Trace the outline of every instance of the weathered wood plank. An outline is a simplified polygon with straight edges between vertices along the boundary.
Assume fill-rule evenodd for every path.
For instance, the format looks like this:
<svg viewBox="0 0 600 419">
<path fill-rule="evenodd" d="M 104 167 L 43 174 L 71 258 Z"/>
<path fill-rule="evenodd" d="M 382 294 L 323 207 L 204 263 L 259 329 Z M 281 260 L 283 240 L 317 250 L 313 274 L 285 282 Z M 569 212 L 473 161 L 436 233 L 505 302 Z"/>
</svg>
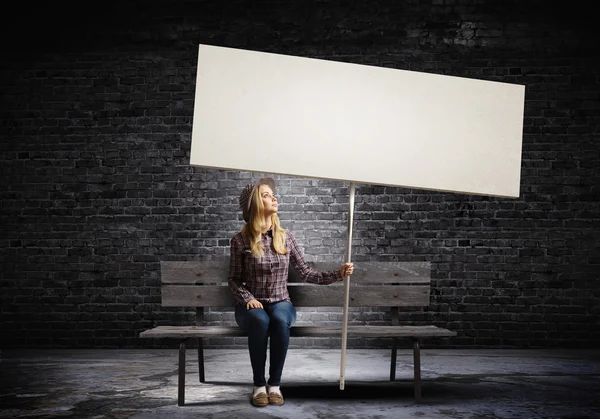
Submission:
<svg viewBox="0 0 600 419">
<path fill-rule="evenodd" d="M 416 283 L 430 283 L 430 278 L 431 266 L 430 262 L 354 262 L 355 268 L 350 280 L 364 284 L 368 283 L 379 284 L 388 284 L 397 283 L 401 284 Z M 312 262 L 307 264 L 313 269 L 323 271 L 339 269 L 341 263 L 321 262 Z M 295 272 L 290 276 L 296 283 L 300 281 Z"/>
<path fill-rule="evenodd" d="M 227 283 L 228 279 L 229 265 L 229 258 L 220 258 L 222 259 L 207 261 L 161 261 L 161 280 L 163 284 L 206 284 Z"/>
<path fill-rule="evenodd" d="M 382 326 L 360 325 L 348 325 L 348 337 L 361 337 L 365 338 L 372 337 L 391 338 L 414 337 L 422 338 L 427 337 L 448 337 L 455 336 L 456 332 L 430 325 L 428 326 Z M 246 332 L 237 326 L 160 326 L 140 333 L 140 337 L 145 338 L 179 338 L 212 337 L 219 336 L 232 337 L 247 336 Z M 338 327 L 318 326 L 293 326 L 291 329 L 291 336 L 296 337 L 341 337 L 342 329 Z"/>
<path fill-rule="evenodd" d="M 349 306 L 354 307 L 365 306 L 369 307 L 412 306 L 429 306 L 429 299 L 430 289 L 429 285 L 414 285 L 409 287 L 402 285 L 352 285 L 351 283 Z M 297 306 L 302 307 L 324 307 L 331 306 L 336 307 L 344 305 L 343 299 L 344 291 L 341 284 L 326 286 L 304 285 L 306 284 L 289 285 L 288 288 L 292 302 Z"/>
<path fill-rule="evenodd" d="M 141 338 L 174 338 L 223 336 L 247 336 L 246 332 L 237 326 L 159 326 L 152 329 L 146 330 L 139 334 Z"/>
<path fill-rule="evenodd" d="M 351 285 L 349 306 L 354 307 L 364 306 L 377 307 L 390 306 L 415 307 L 429 306 L 430 285 Z M 230 290 L 227 286 L 166 285 L 162 289 L 162 305 L 173 307 L 233 307 L 235 302 Z M 293 304 L 298 307 L 338 307 L 343 306 L 343 288 L 341 282 L 330 286 L 307 284 L 289 284 L 288 289 Z"/>
<path fill-rule="evenodd" d="M 376 283 L 380 284 L 393 283 L 429 283 L 431 266 L 429 262 L 356 262 L 352 280 L 362 283 Z M 217 260 L 205 261 L 161 261 L 161 279 L 163 284 L 206 284 L 227 283 L 229 270 L 229 258 L 222 258 Z M 311 262 L 307 264 L 313 269 L 321 271 L 329 271 L 339 269 L 341 263 L 321 262 Z M 294 270 L 290 269 L 289 282 L 303 282 Z"/>
<path fill-rule="evenodd" d="M 396 337 L 444 337 L 455 336 L 456 332 L 434 326 L 385 326 L 363 325 L 348 325 L 348 337 L 387 337 L 391 338 Z M 316 337 L 320 336 L 327 337 L 334 337 L 341 336 L 342 328 L 323 326 L 294 326 L 291 330 L 292 336 L 301 337 Z"/>
<path fill-rule="evenodd" d="M 140 333 L 140 337 L 145 338 L 169 338 L 202 337 L 225 336 L 247 336 L 246 332 L 237 326 L 159 326 Z"/>
<path fill-rule="evenodd" d="M 162 305 L 166 307 L 233 307 L 235 304 L 235 300 L 231 291 L 228 286 L 218 285 L 164 285 L 162 288 Z"/>
</svg>

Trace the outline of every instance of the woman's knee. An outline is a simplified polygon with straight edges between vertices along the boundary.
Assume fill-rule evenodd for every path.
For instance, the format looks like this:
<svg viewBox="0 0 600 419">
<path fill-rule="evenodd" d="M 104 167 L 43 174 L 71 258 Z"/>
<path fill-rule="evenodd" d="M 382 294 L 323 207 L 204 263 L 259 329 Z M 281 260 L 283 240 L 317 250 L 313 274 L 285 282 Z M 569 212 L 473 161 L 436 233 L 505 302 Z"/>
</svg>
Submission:
<svg viewBox="0 0 600 419">
<path fill-rule="evenodd" d="M 270 320 L 268 314 L 262 309 L 254 309 L 248 310 L 245 316 L 246 325 L 250 328 L 267 330 L 269 326 Z"/>
<path fill-rule="evenodd" d="M 288 302 L 284 302 L 282 303 L 278 303 L 278 306 L 274 307 L 273 311 L 271 315 L 271 324 L 276 326 L 283 327 L 291 327 L 295 323 L 296 317 L 296 311 L 292 304 Z"/>
</svg>

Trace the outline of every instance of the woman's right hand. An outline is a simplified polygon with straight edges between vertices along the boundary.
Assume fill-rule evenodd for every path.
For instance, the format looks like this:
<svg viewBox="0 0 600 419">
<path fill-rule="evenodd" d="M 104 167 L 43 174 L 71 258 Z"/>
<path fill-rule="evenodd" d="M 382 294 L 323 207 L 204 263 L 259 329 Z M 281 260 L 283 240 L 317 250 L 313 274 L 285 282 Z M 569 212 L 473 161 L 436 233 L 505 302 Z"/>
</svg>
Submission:
<svg viewBox="0 0 600 419">
<path fill-rule="evenodd" d="M 263 304 L 256 300 L 250 300 L 246 305 L 247 310 L 258 308 L 263 309 Z"/>
<path fill-rule="evenodd" d="M 354 266 L 353 263 L 346 263 L 342 265 L 340 269 L 340 274 L 344 277 L 348 276 L 353 274 L 353 270 Z"/>
</svg>

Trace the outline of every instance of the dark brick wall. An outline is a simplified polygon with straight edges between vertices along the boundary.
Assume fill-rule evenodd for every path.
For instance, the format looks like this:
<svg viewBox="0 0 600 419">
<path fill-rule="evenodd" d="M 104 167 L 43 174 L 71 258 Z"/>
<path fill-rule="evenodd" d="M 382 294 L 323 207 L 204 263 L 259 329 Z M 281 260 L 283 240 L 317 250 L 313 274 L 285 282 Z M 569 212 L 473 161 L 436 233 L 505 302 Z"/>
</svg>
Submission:
<svg viewBox="0 0 600 419">
<path fill-rule="evenodd" d="M 406 323 L 436 323 L 460 332 L 458 337 L 430 345 L 473 347 L 499 346 L 597 347 L 600 342 L 600 227 L 599 54 L 593 9 L 578 2 L 504 1 L 283 1 L 259 2 L 154 1 L 96 2 L 85 12 L 81 3 L 53 3 L 33 8 L 21 2 L 4 28 L 1 68 L 0 262 L 2 347 L 119 347 L 154 344 L 137 339 L 138 332 L 160 322 L 191 323 L 190 312 L 160 309 L 159 260 L 193 260 L 228 255 L 228 239 L 242 227 L 236 203 L 239 190 L 254 174 L 194 168 L 188 166 L 198 43 L 202 43 L 505 82 L 526 84 L 521 198 L 513 200 L 365 185 L 357 185 L 354 260 L 432 261 L 434 277 L 430 309 L 402 314 Z M 309 260 L 342 260 L 344 255 L 348 184 L 280 176 L 281 217 L 285 225 L 296 233 Z M 303 321 L 340 321 L 341 311 L 302 312 Z M 370 322 L 389 318 L 389 313 L 353 311 L 352 320 Z M 334 341 L 307 340 L 293 345 L 312 346 L 339 345 Z M 349 347 L 384 345 L 378 340 L 349 342 Z M 232 339 L 211 341 L 212 346 L 245 345 Z M 231 320 L 230 314 L 210 313 L 210 320 Z M 284 157 L 288 151 L 284 145 L 274 153 Z"/>
</svg>

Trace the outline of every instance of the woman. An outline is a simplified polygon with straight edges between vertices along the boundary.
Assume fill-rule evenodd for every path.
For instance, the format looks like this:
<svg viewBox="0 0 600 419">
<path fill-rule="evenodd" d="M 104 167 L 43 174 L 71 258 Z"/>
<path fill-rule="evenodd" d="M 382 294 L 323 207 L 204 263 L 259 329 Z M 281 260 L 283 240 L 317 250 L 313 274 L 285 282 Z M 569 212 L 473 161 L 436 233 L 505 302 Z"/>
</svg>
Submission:
<svg viewBox="0 0 600 419">
<path fill-rule="evenodd" d="M 296 319 L 296 311 L 289 297 L 287 286 L 288 269 L 290 264 L 307 283 L 328 284 L 343 280 L 344 275 L 352 275 L 354 265 L 350 263 L 343 264 L 339 270 L 324 272 L 311 270 L 304 261 L 301 251 L 293 235 L 281 227 L 277 216 L 278 206 L 277 199 L 274 195 L 275 183 L 272 178 L 264 178 L 252 185 L 248 185 L 242 190 L 239 201 L 246 223 L 241 231 L 231 239 L 231 254 L 229 278 L 229 286 L 237 302 L 235 316 L 237 324 L 248 332 L 248 343 L 254 383 L 252 402 L 255 406 L 282 405 L 284 400 L 280 390 L 280 382 L 289 342 L 290 330 Z M 265 367 L 268 337 L 271 336 L 270 355 L 269 380 L 265 380 Z"/>
</svg>

